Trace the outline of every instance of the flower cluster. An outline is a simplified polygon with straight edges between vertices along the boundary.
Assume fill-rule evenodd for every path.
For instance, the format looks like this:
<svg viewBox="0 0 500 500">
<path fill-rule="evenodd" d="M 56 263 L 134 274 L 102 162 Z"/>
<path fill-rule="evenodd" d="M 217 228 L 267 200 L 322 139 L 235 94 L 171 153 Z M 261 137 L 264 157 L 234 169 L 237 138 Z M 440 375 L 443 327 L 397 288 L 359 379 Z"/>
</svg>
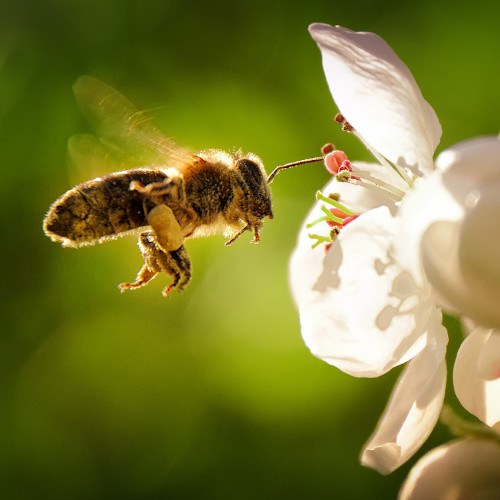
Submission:
<svg viewBox="0 0 500 500">
<path fill-rule="evenodd" d="M 309 30 L 320 49 L 328 86 L 341 114 L 339 119 L 346 130 L 356 134 L 377 159 L 377 163 L 352 162 L 341 151 L 328 151 L 324 164 L 334 177 L 322 190 L 303 225 L 290 262 L 290 285 L 299 313 L 303 339 L 313 355 L 356 377 L 377 377 L 406 362 L 385 411 L 361 455 L 362 463 L 387 474 L 409 459 L 425 441 L 435 425 L 442 409 L 446 382 L 445 356 L 448 334 L 442 323 L 442 311 L 468 317 L 472 329 L 460 348 L 454 368 L 454 390 L 464 407 L 489 426 L 496 426 L 500 420 L 500 235 L 496 221 L 500 215 L 500 139 L 496 136 L 475 138 L 458 144 L 440 153 L 434 162 L 434 154 L 441 137 L 441 126 L 433 109 L 423 97 L 411 73 L 384 40 L 374 34 L 314 23 Z"/>
</svg>

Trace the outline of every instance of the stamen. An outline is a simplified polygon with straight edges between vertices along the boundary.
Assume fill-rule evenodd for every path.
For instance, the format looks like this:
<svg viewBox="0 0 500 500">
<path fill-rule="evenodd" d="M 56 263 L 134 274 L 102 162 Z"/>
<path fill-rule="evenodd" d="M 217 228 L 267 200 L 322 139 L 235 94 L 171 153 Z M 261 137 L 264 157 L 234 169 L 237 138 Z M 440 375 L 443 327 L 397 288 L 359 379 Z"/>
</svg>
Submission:
<svg viewBox="0 0 500 500">
<path fill-rule="evenodd" d="M 333 150 L 324 156 L 324 164 L 326 168 L 331 174 L 335 175 L 338 182 L 348 182 L 365 186 L 367 185 L 365 181 L 378 188 L 381 190 L 394 201 L 400 201 L 406 193 L 402 190 L 397 188 L 386 182 L 381 180 L 374 176 L 370 172 L 364 171 L 356 171 L 356 175 L 353 175 L 353 170 L 350 162 L 345 153 L 339 150 Z M 382 156 L 380 161 L 385 161 L 385 165 L 391 166 Z M 353 181 L 361 181 L 359 182 L 351 182 Z"/>
<path fill-rule="evenodd" d="M 328 209 L 322 205 L 321 209 L 326 215 L 328 224 L 331 225 L 343 226 L 344 218 L 334 215 L 331 210 L 336 210 L 334 209 Z M 331 221 L 332 224 L 330 224 Z"/>
<path fill-rule="evenodd" d="M 319 244 L 323 243 L 327 244 L 331 243 L 332 240 L 330 236 L 324 236 L 317 234 L 308 234 L 309 238 L 317 240 L 313 243 L 312 248 L 316 248 Z"/>
<path fill-rule="evenodd" d="M 348 132 L 352 132 L 355 130 L 354 129 L 341 113 L 338 113 L 334 118 L 336 122 L 342 124 L 342 130 Z"/>
<path fill-rule="evenodd" d="M 340 168 L 346 166 L 350 167 L 350 164 L 346 154 L 342 151 L 338 150 L 333 150 L 324 157 L 324 164 L 326 168 L 330 173 L 334 175 L 338 174 Z"/>
<path fill-rule="evenodd" d="M 325 144 L 321 150 L 325 167 L 340 182 L 346 182 L 380 192 L 395 202 L 401 201 L 406 194 L 406 189 L 402 189 L 378 178 L 375 172 L 353 169 L 349 160 L 344 152 L 336 149 L 332 144 Z M 319 208 L 325 214 L 305 226 L 309 228 L 324 222 L 331 228 L 328 235 L 308 234 L 310 238 L 317 240 L 312 244 L 313 249 L 321 243 L 325 243 L 325 252 L 329 249 L 343 227 L 350 223 L 360 215 L 353 212 L 339 202 L 340 196 L 336 194 L 331 194 L 327 197 L 318 191 L 315 196 L 317 200 L 326 203 Z M 341 124 L 343 130 L 353 133 L 372 154 L 382 167 L 393 169 L 409 187 L 413 187 L 414 179 L 410 171 L 400 166 L 393 164 L 369 145 L 347 121 L 343 115 L 339 113 L 335 117 L 335 121 Z M 272 179 L 275 175 L 273 171 L 268 180 Z M 288 168 L 288 165 L 277 169 Z"/>
<path fill-rule="evenodd" d="M 397 165 L 393 164 L 371 147 L 363 138 L 345 118 L 340 112 L 335 117 L 335 122 L 342 124 L 342 130 L 344 131 L 353 133 L 368 150 L 378 160 L 381 165 L 386 166 L 392 168 L 411 188 L 413 185 L 413 179 L 410 177 L 405 169 Z"/>
<path fill-rule="evenodd" d="M 328 236 L 325 236 L 317 234 L 308 234 L 309 237 L 316 240 L 311 247 L 314 248 L 321 243 L 325 243 L 325 251 L 327 251 L 340 232 L 340 230 L 353 220 L 359 216 L 350 210 L 339 202 L 340 196 L 336 193 L 331 193 L 327 198 L 318 191 L 316 194 L 316 199 L 333 206 L 333 208 L 326 208 L 328 207 L 323 205 L 319 208 L 325 213 L 325 215 L 306 225 L 307 228 L 314 226 L 319 223 L 326 222 L 330 229 Z"/>
<path fill-rule="evenodd" d="M 355 180 L 359 180 L 359 178 L 355 176 L 352 175 L 352 169 L 350 166 L 350 164 L 346 166 L 344 163 L 339 169 L 339 171 L 335 179 L 339 182 L 348 182 L 352 179 Z"/>
<path fill-rule="evenodd" d="M 345 213 L 347 215 L 353 216 L 356 215 L 356 214 L 343 205 L 336 199 L 322 195 L 320 191 L 319 190 L 316 194 L 316 199 L 319 201 L 323 201 L 339 209 Z"/>
<path fill-rule="evenodd" d="M 392 169 L 407 183 L 409 187 L 413 187 L 413 181 L 404 168 L 398 166 L 390 162 L 383 156 L 371 147 L 363 138 L 363 137 L 354 130 L 353 131 L 354 134 L 358 139 L 378 161 L 382 166 L 388 167 Z"/>
<path fill-rule="evenodd" d="M 358 178 L 356 183 L 365 187 L 374 189 L 375 188 L 380 191 L 381 190 L 389 197 L 394 201 L 398 202 L 402 200 L 406 193 L 400 189 L 376 177 L 372 176 L 369 172 L 363 171 L 355 171 Z"/>
<path fill-rule="evenodd" d="M 321 153 L 325 156 L 335 150 L 335 146 L 331 143 L 326 143 L 321 149 Z"/>
<path fill-rule="evenodd" d="M 340 112 L 335 115 L 334 120 L 338 123 L 342 124 L 346 122 L 346 120 L 343 115 Z"/>
<path fill-rule="evenodd" d="M 328 216 L 323 216 L 310 223 L 306 224 L 307 229 L 308 228 L 312 227 L 317 224 L 321 222 L 327 221 L 328 220 Z"/>
</svg>

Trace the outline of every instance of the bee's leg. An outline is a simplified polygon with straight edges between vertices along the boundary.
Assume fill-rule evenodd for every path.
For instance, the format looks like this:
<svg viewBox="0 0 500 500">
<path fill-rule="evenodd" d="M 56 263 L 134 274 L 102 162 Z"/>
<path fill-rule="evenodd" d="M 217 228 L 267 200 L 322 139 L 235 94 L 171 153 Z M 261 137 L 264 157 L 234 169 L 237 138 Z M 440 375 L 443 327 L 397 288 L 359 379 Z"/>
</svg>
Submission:
<svg viewBox="0 0 500 500">
<path fill-rule="evenodd" d="M 251 241 L 251 243 L 259 243 L 260 241 L 260 237 L 259 232 L 260 226 L 254 225 L 249 224 L 251 223 L 247 223 L 247 225 L 241 229 L 238 233 L 225 243 L 225 247 L 230 245 L 239 237 L 245 232 L 248 230 L 252 230 L 254 235 L 254 237 Z"/>
<path fill-rule="evenodd" d="M 126 283 L 120 285 L 121 291 L 138 288 L 146 284 L 155 277 L 158 273 L 163 272 L 174 278 L 172 284 L 163 290 L 163 294 L 166 295 L 176 286 L 180 292 L 188 283 L 191 276 L 191 272 L 190 261 L 187 253 L 183 245 L 175 251 L 164 251 L 162 247 L 158 244 L 154 231 L 145 231 L 139 235 L 138 244 L 144 259 L 145 263 L 139 272 L 134 283 Z"/>
<path fill-rule="evenodd" d="M 119 285 L 120 291 L 123 292 L 127 290 L 135 289 L 145 285 L 155 277 L 158 273 L 149 268 L 147 264 L 144 264 L 137 275 L 135 283 L 123 283 Z"/>
<path fill-rule="evenodd" d="M 140 234 L 138 240 L 138 245 L 145 262 L 143 266 L 137 274 L 135 282 L 131 283 L 123 283 L 118 286 L 122 292 L 126 290 L 135 289 L 147 284 L 150 281 L 162 270 L 159 265 L 157 265 L 154 255 L 158 252 L 157 245 L 155 241 L 155 237 L 153 231 L 145 231 Z"/>
<path fill-rule="evenodd" d="M 172 289 L 176 287 L 180 293 L 185 288 L 190 281 L 191 277 L 191 265 L 189 257 L 184 246 L 181 246 L 178 250 L 166 253 L 169 257 L 169 263 L 172 268 L 174 268 L 173 264 L 175 261 L 175 275 L 174 282 L 163 290 L 163 295 L 167 296 Z"/>
<path fill-rule="evenodd" d="M 254 227 L 253 225 L 253 231 L 254 237 L 251 241 L 251 243 L 258 243 L 260 242 L 259 227 L 255 225 Z"/>
<path fill-rule="evenodd" d="M 178 176 L 170 176 L 162 181 L 150 183 L 145 185 L 136 180 L 130 183 L 129 189 L 133 191 L 137 191 L 150 198 L 166 197 L 166 199 L 181 201 L 184 197 L 184 187 L 182 177 Z"/>
<path fill-rule="evenodd" d="M 229 240 L 226 243 L 225 241 L 225 246 L 229 246 L 230 245 L 245 232 L 251 228 L 249 227 L 251 226 L 247 225 L 244 227 L 235 235 Z"/>
</svg>

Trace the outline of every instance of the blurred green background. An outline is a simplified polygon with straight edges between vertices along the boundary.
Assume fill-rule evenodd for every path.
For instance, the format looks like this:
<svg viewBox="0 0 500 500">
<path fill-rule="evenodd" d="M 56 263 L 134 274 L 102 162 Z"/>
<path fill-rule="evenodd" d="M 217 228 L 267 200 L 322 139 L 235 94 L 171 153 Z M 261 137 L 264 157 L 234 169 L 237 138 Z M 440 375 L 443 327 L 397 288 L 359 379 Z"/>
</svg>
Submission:
<svg viewBox="0 0 500 500">
<path fill-rule="evenodd" d="M 318 188 L 329 178 L 320 165 L 308 165 L 281 174 L 273 185 L 275 218 L 264 225 L 261 245 L 250 245 L 248 233 L 227 249 L 221 236 L 187 243 L 194 269 L 193 280 L 185 292 L 166 299 L 159 293 L 168 281 L 162 276 L 140 291 L 120 294 L 116 284 L 133 279 L 142 262 L 133 237 L 75 251 L 50 242 L 41 231 L 42 218 L 51 203 L 72 185 L 100 173 L 77 171 L 68 165 L 66 147 L 69 135 L 88 130 L 74 103 L 71 87 L 78 76 L 91 73 L 117 88 L 143 109 L 155 109 L 156 120 L 178 143 L 192 149 L 241 147 L 262 157 L 269 171 L 276 165 L 316 155 L 324 142 L 333 141 L 353 158 L 368 159 L 362 148 L 333 123 L 335 108 L 324 81 L 319 52 L 307 33 L 308 23 L 319 21 L 377 33 L 386 39 L 414 73 L 424 95 L 438 113 L 445 132 L 439 149 L 471 136 L 499 132 L 499 4 L 495 0 L 464 3 L 423 0 L 419 2 L 214 0 L 210 2 L 177 0 L 4 0 L 0 6 L 0 136 L 2 252 L 0 371 L 0 499 L 119 499 L 394 498 L 413 461 L 386 478 L 359 465 L 358 454 L 379 419 L 397 372 L 375 380 L 352 379 L 311 356 L 301 341 L 298 319 L 287 286 L 287 263 L 300 225 Z M 421 453 L 449 438 L 446 430 L 439 424 Z"/>
</svg>

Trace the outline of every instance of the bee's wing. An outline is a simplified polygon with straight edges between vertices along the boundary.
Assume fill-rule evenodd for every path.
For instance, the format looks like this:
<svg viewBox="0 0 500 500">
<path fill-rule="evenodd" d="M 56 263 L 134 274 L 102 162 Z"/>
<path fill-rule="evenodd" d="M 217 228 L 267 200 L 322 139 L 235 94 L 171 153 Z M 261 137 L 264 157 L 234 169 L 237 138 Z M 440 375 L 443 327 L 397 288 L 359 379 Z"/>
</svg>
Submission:
<svg viewBox="0 0 500 500">
<path fill-rule="evenodd" d="M 80 133 L 70 137 L 68 141 L 68 151 L 72 166 L 75 175 L 72 181 L 78 183 L 90 177 L 97 177 L 103 174 L 135 168 L 139 165 L 146 165 L 150 163 L 144 154 L 140 156 L 127 154 L 126 152 L 113 150 L 105 146 L 103 142 L 99 139 L 97 135 L 89 133 Z"/>
<path fill-rule="evenodd" d="M 175 145 L 152 120 L 145 112 L 141 111 L 120 93 L 102 81 L 89 76 L 82 76 L 75 82 L 73 89 L 78 105 L 83 115 L 96 135 L 88 134 L 78 134 L 72 137 L 69 142 L 69 152 L 72 159 L 78 164 L 83 164 L 86 160 L 95 165 L 98 162 L 109 167 L 122 169 L 148 165 L 167 165 L 173 162 L 185 162 L 192 158 L 191 154 Z"/>
</svg>

